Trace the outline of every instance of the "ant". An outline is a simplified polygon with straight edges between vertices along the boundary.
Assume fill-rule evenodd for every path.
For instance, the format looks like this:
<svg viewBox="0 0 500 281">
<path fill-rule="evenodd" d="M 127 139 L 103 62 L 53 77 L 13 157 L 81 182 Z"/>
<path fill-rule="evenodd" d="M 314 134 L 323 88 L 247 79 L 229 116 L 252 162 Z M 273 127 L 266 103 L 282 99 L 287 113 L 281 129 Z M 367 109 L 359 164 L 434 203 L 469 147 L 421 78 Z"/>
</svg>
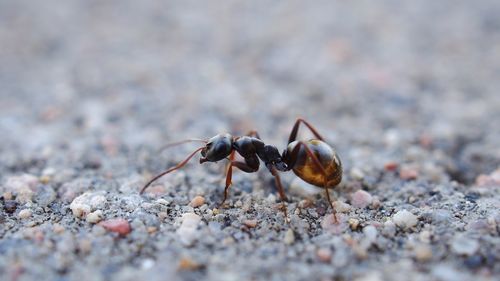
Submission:
<svg viewBox="0 0 500 281">
<path fill-rule="evenodd" d="M 144 185 L 140 192 L 140 195 L 157 179 L 186 165 L 192 157 L 201 151 L 200 164 L 207 162 L 215 162 L 225 159 L 230 160 L 226 169 L 226 177 L 223 201 L 221 205 L 225 203 L 231 183 L 233 166 L 247 173 L 257 172 L 261 160 L 270 172 L 274 176 L 286 218 L 288 214 L 284 203 L 287 199 L 278 172 L 284 172 L 292 170 L 301 179 L 313 185 L 324 188 L 329 203 L 333 211 L 334 219 L 337 224 L 336 211 L 331 200 L 328 189 L 336 186 L 342 181 L 342 165 L 339 157 L 333 148 L 325 142 L 323 138 L 311 124 L 298 117 L 290 134 L 287 147 L 281 155 L 275 146 L 265 144 L 256 131 L 250 131 L 246 136 L 233 136 L 229 134 L 219 134 L 207 140 L 190 139 L 168 145 L 163 148 L 193 141 L 205 142 L 205 145 L 195 150 L 184 160 L 175 166 L 157 175 Z M 308 141 L 296 140 L 299 126 L 302 122 L 313 134 L 315 138 Z M 235 161 L 236 152 L 243 157 L 245 161 Z"/>
</svg>

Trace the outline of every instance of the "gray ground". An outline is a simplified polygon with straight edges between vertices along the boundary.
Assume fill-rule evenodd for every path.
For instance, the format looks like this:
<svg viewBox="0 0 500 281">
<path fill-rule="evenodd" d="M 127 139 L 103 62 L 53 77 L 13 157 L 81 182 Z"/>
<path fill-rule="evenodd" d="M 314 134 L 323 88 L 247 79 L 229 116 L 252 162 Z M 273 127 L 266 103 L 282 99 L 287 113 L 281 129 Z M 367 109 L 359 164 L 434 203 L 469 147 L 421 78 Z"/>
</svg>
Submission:
<svg viewBox="0 0 500 281">
<path fill-rule="evenodd" d="M 472 280 L 498 280 L 500 275 L 500 149 L 500 92 L 500 1 L 285 1 L 183 1 L 162 3 L 150 1 L 2 1 L 0 5 L 0 280 L 315 280 Z M 344 164 L 344 182 L 331 193 L 338 199 L 341 225 L 330 225 L 331 212 L 322 192 L 301 183 L 292 173 L 282 174 L 289 198 L 290 225 L 286 225 L 272 177 L 264 168 L 257 174 L 236 173 L 227 208 L 215 210 L 222 197 L 224 163 L 197 165 L 197 157 L 183 170 L 162 179 L 142 197 L 137 192 L 150 176 L 182 160 L 197 145 L 189 144 L 157 154 L 157 149 L 167 142 L 192 137 L 204 138 L 227 131 L 237 135 L 256 128 L 266 142 L 283 149 L 294 121 L 299 115 L 310 121 L 338 151 Z M 121 236 L 104 228 L 112 218 L 122 218 L 132 231 Z M 189 203 L 197 195 L 203 196 L 206 203 L 194 209 Z"/>
</svg>

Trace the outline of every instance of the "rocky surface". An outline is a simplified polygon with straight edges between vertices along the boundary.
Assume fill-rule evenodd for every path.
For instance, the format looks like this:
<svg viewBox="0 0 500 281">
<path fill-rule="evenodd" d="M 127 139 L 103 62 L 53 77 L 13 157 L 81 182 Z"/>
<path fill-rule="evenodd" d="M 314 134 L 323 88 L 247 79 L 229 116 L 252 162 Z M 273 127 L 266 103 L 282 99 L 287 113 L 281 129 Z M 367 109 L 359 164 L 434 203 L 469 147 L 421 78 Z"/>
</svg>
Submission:
<svg viewBox="0 0 500 281">
<path fill-rule="evenodd" d="M 196 1 L 0 1 L 0 276 L 4 280 L 247 280 L 498 280 L 500 273 L 500 129 L 500 78 L 500 5 L 498 1 L 449 1 L 327 1 L 305 2 L 223 1 L 219 3 Z M 218 206 L 222 200 L 224 163 L 199 165 L 196 158 L 185 168 L 154 183 L 142 197 L 138 191 L 151 176 L 181 161 L 197 144 L 188 144 L 157 152 L 167 142 L 195 137 L 206 138 L 225 131 L 238 135 L 256 128 L 263 140 L 284 150 L 290 129 L 298 115 L 309 120 L 338 152 L 344 164 L 344 180 L 332 193 L 336 200 L 339 224 L 335 224 L 323 191 L 299 181 L 292 173 L 281 174 L 289 199 L 287 205 L 290 223 L 286 224 L 272 176 L 264 169 L 252 175 L 235 171 L 230 195 L 223 209 Z M 306 139 L 312 136 L 305 130 L 300 135 Z"/>
</svg>

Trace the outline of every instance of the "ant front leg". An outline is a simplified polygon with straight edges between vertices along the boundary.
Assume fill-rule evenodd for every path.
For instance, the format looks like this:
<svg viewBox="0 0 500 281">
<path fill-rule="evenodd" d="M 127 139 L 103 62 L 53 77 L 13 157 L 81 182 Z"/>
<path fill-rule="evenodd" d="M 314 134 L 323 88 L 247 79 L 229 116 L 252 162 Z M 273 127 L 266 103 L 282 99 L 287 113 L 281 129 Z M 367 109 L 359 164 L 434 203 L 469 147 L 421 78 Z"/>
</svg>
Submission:
<svg viewBox="0 0 500 281">
<path fill-rule="evenodd" d="M 316 138 L 323 141 L 324 140 L 322 136 L 319 134 L 315 128 L 302 118 L 298 118 L 295 123 L 291 132 L 288 142 L 288 144 L 296 140 L 299 127 L 300 123 L 304 123 L 304 125 L 306 125 L 314 135 Z"/>
<path fill-rule="evenodd" d="M 259 166 L 259 162 L 257 158 L 247 158 L 246 157 L 245 162 L 237 161 L 234 160 L 236 151 L 234 151 L 230 154 L 229 159 L 229 163 L 227 166 L 226 180 L 225 183 L 224 196 L 223 200 L 220 204 L 220 206 L 223 206 L 227 198 L 229 189 L 232 183 L 232 176 L 233 166 L 236 167 L 244 172 L 251 173 L 255 172 L 258 170 Z"/>
</svg>

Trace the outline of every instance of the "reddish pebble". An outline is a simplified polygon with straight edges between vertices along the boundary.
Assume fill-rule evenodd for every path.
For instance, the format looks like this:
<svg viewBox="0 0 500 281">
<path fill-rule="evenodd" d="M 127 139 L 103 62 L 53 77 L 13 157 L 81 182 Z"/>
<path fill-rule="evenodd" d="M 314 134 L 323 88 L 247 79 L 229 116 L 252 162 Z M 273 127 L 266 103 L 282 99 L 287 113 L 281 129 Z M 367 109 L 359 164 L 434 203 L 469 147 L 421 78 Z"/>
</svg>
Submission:
<svg viewBox="0 0 500 281">
<path fill-rule="evenodd" d="M 205 202 L 205 201 L 204 197 L 200 196 L 197 196 L 193 198 L 190 203 L 190 206 L 195 208 L 198 207 L 202 206 Z"/>
<path fill-rule="evenodd" d="M 413 180 L 417 178 L 418 176 L 418 172 L 416 169 L 412 168 L 401 168 L 400 173 L 400 178 L 404 180 Z"/>
<path fill-rule="evenodd" d="M 251 228 L 252 228 L 256 227 L 257 223 L 257 220 L 253 219 L 251 220 L 247 220 L 243 221 L 243 224 L 248 227 Z"/>
<path fill-rule="evenodd" d="M 500 185 L 500 169 L 497 169 L 490 174 L 488 175 L 483 174 L 479 175 L 476 179 L 476 185 L 481 186 L 489 186 Z"/>
<path fill-rule="evenodd" d="M 123 236 L 124 236 L 131 232 L 131 228 L 130 225 L 127 220 L 119 218 L 115 219 L 111 219 L 102 222 L 98 224 L 106 229 L 106 230 L 117 233 Z"/>
<path fill-rule="evenodd" d="M 363 190 L 358 190 L 352 195 L 351 202 L 352 205 L 357 208 L 364 208 L 371 204 L 373 200 L 373 197 L 367 192 Z"/>
<path fill-rule="evenodd" d="M 320 261 L 323 262 L 327 263 L 331 261 L 332 253 L 330 249 L 326 248 L 320 248 L 322 249 L 318 249 L 316 253 L 317 256 Z"/>
<path fill-rule="evenodd" d="M 392 161 L 385 163 L 384 168 L 387 171 L 393 171 L 397 170 L 398 166 L 399 166 L 397 162 L 393 161 Z"/>
</svg>

